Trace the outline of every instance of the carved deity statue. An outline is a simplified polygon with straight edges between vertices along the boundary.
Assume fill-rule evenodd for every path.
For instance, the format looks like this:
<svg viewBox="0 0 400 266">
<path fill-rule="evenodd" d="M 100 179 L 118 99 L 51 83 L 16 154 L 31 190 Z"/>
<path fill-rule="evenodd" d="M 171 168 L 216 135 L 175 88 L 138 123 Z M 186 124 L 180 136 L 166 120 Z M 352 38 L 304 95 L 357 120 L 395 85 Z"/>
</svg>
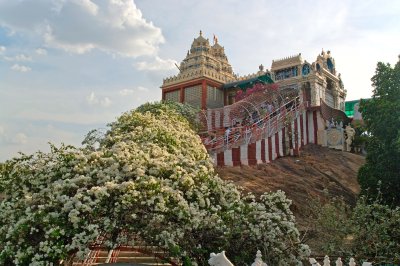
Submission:
<svg viewBox="0 0 400 266">
<path fill-rule="evenodd" d="M 225 255 L 225 251 L 223 251 L 217 254 L 213 253 L 210 254 L 210 258 L 208 261 L 209 265 L 212 266 L 234 266 Z"/>
<path fill-rule="evenodd" d="M 358 103 L 354 105 L 354 111 L 353 120 L 362 120 L 362 115 L 359 111 L 359 103 Z"/>
<path fill-rule="evenodd" d="M 262 255 L 260 250 L 258 250 L 256 254 L 256 258 L 254 262 L 250 265 L 253 266 L 268 266 L 267 264 L 262 261 Z"/>
<path fill-rule="evenodd" d="M 345 129 L 346 135 L 347 136 L 346 139 L 346 149 L 347 151 L 351 151 L 351 145 L 353 141 L 355 134 L 355 130 L 349 125 L 347 125 Z"/>
</svg>

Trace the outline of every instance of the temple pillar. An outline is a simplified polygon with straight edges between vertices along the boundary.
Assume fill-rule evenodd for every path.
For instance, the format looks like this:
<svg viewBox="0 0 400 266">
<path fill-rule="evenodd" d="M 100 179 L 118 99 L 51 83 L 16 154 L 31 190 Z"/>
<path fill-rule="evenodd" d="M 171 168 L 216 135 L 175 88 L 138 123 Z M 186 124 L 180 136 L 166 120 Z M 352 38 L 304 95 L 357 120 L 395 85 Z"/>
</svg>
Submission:
<svg viewBox="0 0 400 266">
<path fill-rule="evenodd" d="M 184 103 L 184 87 L 180 87 L 180 103 Z"/>
<path fill-rule="evenodd" d="M 207 101 L 207 87 L 206 80 L 203 80 L 202 83 L 202 91 L 201 104 L 201 108 L 203 109 L 207 109 L 207 105 L 206 107 Z"/>
</svg>

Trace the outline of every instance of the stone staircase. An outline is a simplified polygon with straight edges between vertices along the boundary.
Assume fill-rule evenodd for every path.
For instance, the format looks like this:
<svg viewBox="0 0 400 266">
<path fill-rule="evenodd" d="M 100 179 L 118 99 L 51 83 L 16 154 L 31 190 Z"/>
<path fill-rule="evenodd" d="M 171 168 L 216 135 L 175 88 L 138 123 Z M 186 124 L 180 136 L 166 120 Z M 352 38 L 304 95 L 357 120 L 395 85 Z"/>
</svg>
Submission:
<svg viewBox="0 0 400 266">
<path fill-rule="evenodd" d="M 158 266 L 175 266 L 179 264 L 170 259 L 167 253 L 158 247 L 154 246 L 123 246 L 116 249 L 108 251 L 106 248 L 100 247 L 96 247 L 92 248 L 90 252 L 84 260 L 74 260 L 72 265 L 77 266 L 82 266 L 103 265 L 107 264 L 124 265 L 135 265 Z"/>
</svg>

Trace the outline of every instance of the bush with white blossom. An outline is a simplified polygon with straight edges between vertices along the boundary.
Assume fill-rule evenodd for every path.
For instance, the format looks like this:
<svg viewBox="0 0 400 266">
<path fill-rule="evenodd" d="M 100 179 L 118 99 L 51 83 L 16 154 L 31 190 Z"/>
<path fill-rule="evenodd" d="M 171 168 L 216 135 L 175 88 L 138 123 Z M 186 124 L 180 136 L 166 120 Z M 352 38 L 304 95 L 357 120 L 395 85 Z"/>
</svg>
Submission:
<svg viewBox="0 0 400 266">
<path fill-rule="evenodd" d="M 126 243 L 130 236 L 139 237 L 148 244 L 165 247 L 173 256 L 202 265 L 206 264 L 210 252 L 225 250 L 235 264 L 252 261 L 254 250 L 260 249 L 273 265 L 296 265 L 309 254 L 308 247 L 300 243 L 298 231 L 295 226 L 294 217 L 289 209 L 290 202 L 282 192 L 266 193 L 258 199 L 251 195 L 245 195 L 235 186 L 220 179 L 214 171 L 212 163 L 200 139 L 189 125 L 188 121 L 177 112 L 173 105 L 164 106 L 150 112 L 148 107 L 125 113 L 113 123 L 96 148 L 77 148 L 70 146 L 52 147 L 49 153 L 38 152 L 32 155 L 25 155 L 6 161 L 0 168 L 0 192 L 4 197 L 0 204 L 0 265 L 46 265 L 68 259 L 74 256 L 82 257 L 87 254 L 89 245 L 100 235 L 105 236 L 107 240 L 104 244 L 110 249 Z"/>
</svg>

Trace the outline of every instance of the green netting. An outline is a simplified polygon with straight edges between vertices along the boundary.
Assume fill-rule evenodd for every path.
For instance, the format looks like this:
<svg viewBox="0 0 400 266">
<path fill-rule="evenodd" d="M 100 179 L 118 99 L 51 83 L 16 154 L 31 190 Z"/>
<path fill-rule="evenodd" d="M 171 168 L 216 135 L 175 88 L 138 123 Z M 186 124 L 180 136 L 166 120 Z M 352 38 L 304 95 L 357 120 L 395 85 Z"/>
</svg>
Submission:
<svg viewBox="0 0 400 266">
<path fill-rule="evenodd" d="M 223 88 L 226 89 L 237 88 L 246 89 L 252 87 L 256 83 L 270 84 L 274 83 L 269 74 L 265 74 L 263 75 L 245 80 L 235 82 L 224 84 Z"/>
<path fill-rule="evenodd" d="M 352 101 L 346 101 L 345 104 L 345 112 L 348 117 L 353 117 L 354 115 L 354 107 L 355 105 L 360 103 L 361 100 L 354 100 Z M 371 99 L 369 98 L 365 99 L 361 99 L 364 101 L 367 101 Z"/>
<path fill-rule="evenodd" d="M 358 102 L 359 104 L 360 100 L 354 100 L 352 101 L 346 101 L 345 104 L 345 112 L 348 117 L 353 117 L 354 113 L 354 107 Z"/>
</svg>

